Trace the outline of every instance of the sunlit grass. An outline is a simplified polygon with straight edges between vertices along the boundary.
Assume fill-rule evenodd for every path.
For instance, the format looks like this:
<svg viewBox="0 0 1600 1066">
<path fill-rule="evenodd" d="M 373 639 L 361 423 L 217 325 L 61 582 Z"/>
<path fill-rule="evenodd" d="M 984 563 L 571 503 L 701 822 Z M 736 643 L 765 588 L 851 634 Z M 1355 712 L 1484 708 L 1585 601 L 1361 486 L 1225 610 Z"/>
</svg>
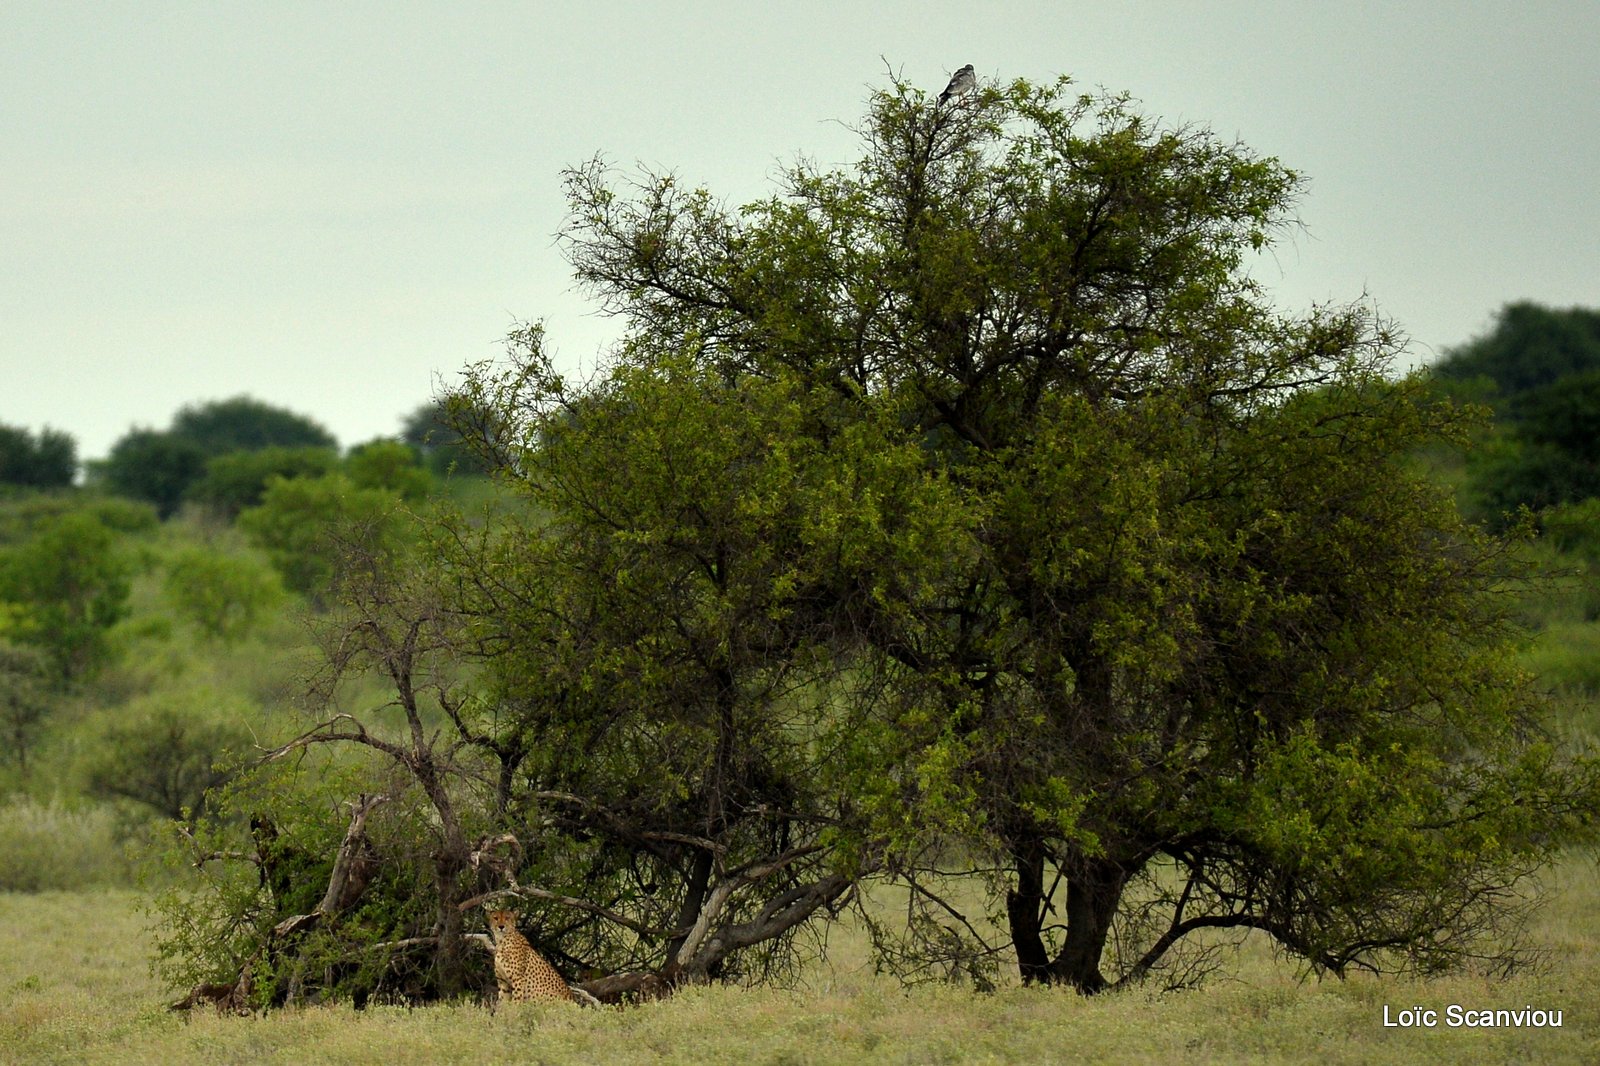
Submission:
<svg viewBox="0 0 1600 1066">
<path fill-rule="evenodd" d="M 1467 974 L 1429 981 L 1372 978 L 1300 982 L 1296 968 L 1256 941 L 1244 945 L 1226 972 L 1198 990 L 1168 995 L 1145 989 L 1085 999 L 1064 991 L 1020 987 L 1011 979 L 990 996 L 943 984 L 906 989 L 872 971 L 859 930 L 840 929 L 831 936 L 830 963 L 813 963 L 796 989 L 691 988 L 663 1002 L 622 1009 L 586 1010 L 560 1005 L 509 1005 L 496 1012 L 475 1004 L 355 1011 L 344 1005 L 278 1012 L 265 1017 L 225 1018 L 201 1010 L 188 1019 L 163 1008 L 175 996 L 147 973 L 150 935 L 130 893 L 115 891 L 0 896 L 0 1061 L 159 1064 L 198 1062 L 329 1063 L 757 1063 L 904 1062 L 1444 1063 L 1509 1062 L 1594 1063 L 1600 1058 L 1600 889 L 1592 856 L 1572 857 L 1551 875 L 1553 897 L 1534 930 L 1550 957 L 1546 969 L 1500 981 Z M 1563 1010 L 1561 1029 L 1385 1029 L 1382 1013 L 1420 1005 L 1443 1013 L 1452 1002 L 1475 1009 L 1536 1007 Z"/>
</svg>

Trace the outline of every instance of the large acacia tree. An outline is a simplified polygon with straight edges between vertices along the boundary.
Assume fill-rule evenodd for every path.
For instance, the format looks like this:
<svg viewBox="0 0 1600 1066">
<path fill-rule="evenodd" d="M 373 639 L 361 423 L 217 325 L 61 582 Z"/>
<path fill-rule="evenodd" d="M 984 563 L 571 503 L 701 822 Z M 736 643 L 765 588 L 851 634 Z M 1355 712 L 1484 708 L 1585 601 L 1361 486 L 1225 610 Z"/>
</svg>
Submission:
<svg viewBox="0 0 1600 1066">
<path fill-rule="evenodd" d="M 1468 526 L 1404 461 L 1419 444 L 1459 433 L 1462 415 L 1391 372 L 1403 342 L 1362 304 L 1281 314 L 1250 274 L 1251 259 L 1292 224 L 1298 175 L 1202 129 L 1164 126 L 1114 98 L 1016 82 L 939 105 L 902 83 L 876 94 L 861 132 L 866 155 L 851 169 L 791 168 L 774 197 L 735 212 L 669 174 L 623 179 L 599 162 L 571 171 L 568 251 L 579 276 L 628 327 L 609 390 L 626 397 L 630 375 L 658 380 L 684 365 L 732 393 L 757 383 L 805 400 L 805 417 L 773 427 L 764 446 L 833 457 L 832 499 L 797 481 L 813 510 L 786 543 L 809 560 L 804 596 L 879 700 L 853 729 L 853 818 L 837 834 L 913 883 L 934 936 L 911 954 L 970 964 L 1009 946 L 1025 979 L 1094 990 L 1148 973 L 1200 930 L 1261 930 L 1317 968 L 1448 966 L 1482 954 L 1504 959 L 1526 877 L 1591 818 L 1593 766 L 1561 756 L 1539 738 L 1539 703 L 1507 658 L 1507 546 Z M 928 878 L 963 855 L 993 880 L 1002 945 L 930 887 Z M 700 489 L 679 482 L 677 506 L 692 516 Z M 780 641 L 760 648 L 780 660 L 794 650 Z"/>
<path fill-rule="evenodd" d="M 626 331 L 611 359 L 586 383 L 561 380 L 535 326 L 514 334 L 507 363 L 471 369 L 455 406 L 513 499 L 476 520 L 437 520 L 400 580 L 376 564 L 329 635 L 331 676 L 374 667 L 393 684 L 392 705 L 337 713 L 274 753 L 375 751 L 387 777 L 356 767 L 348 829 L 324 814 L 320 900 L 273 889 L 291 831 L 254 843 L 259 876 L 236 879 L 241 938 L 228 995 L 270 971 L 287 998 L 320 973 L 307 944 L 359 934 L 382 944 L 336 944 L 328 958 L 412 958 L 414 996 L 455 994 L 488 974 L 466 948 L 466 910 L 486 896 L 520 898 L 538 946 L 600 995 L 774 972 L 795 959 L 796 933 L 841 906 L 861 877 L 885 874 L 911 887 L 911 921 L 880 929 L 887 962 L 988 976 L 998 958 L 1014 956 L 1024 980 L 1094 991 L 1171 965 L 1208 930 L 1259 930 L 1316 968 L 1447 966 L 1477 957 L 1508 958 L 1527 876 L 1589 825 L 1597 790 L 1594 768 L 1541 740 L 1538 701 L 1507 659 L 1509 548 L 1468 525 L 1405 461 L 1419 444 L 1459 432 L 1460 413 L 1390 371 L 1401 342 L 1363 306 L 1278 313 L 1247 268 L 1292 219 L 1297 176 L 1201 129 L 1162 127 L 1124 101 L 1018 82 L 938 104 L 898 82 L 872 98 L 855 167 L 794 166 L 771 199 L 734 211 L 667 174 L 624 181 L 598 162 L 568 173 L 570 261 Z M 992 923 L 970 913 L 952 879 L 989 886 Z M 357 858 L 393 871 L 346 901 Z"/>
</svg>

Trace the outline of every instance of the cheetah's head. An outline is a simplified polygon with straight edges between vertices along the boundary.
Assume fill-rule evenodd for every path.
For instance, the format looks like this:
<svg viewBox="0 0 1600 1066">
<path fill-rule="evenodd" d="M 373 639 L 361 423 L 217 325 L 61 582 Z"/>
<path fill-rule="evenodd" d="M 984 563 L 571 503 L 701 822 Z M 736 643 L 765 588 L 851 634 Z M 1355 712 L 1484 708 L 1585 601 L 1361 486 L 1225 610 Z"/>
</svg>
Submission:
<svg viewBox="0 0 1600 1066">
<path fill-rule="evenodd" d="M 516 917 L 514 912 L 508 909 L 498 908 L 487 911 L 487 920 L 491 933 L 497 941 L 505 932 L 516 930 Z"/>
</svg>

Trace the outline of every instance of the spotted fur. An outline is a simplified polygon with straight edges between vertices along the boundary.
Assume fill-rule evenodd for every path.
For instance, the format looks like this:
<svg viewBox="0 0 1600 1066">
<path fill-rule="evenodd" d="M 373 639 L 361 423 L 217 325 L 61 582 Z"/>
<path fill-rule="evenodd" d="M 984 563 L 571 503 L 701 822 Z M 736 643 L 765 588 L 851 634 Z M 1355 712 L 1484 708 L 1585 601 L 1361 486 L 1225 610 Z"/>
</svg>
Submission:
<svg viewBox="0 0 1600 1066">
<path fill-rule="evenodd" d="M 510 910 L 497 909 L 488 911 L 488 923 L 495 946 L 495 971 L 501 998 L 516 1000 L 539 1000 L 548 999 L 574 1001 L 573 993 L 567 983 L 549 962 L 536 951 L 516 927 L 516 915 Z"/>
</svg>

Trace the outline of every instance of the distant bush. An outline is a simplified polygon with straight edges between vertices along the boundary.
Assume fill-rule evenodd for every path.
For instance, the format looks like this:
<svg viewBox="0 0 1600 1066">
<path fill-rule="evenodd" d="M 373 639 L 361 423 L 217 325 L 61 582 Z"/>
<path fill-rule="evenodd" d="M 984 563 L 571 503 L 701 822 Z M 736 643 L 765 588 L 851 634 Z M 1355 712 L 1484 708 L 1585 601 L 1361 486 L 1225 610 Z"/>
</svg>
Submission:
<svg viewBox="0 0 1600 1066">
<path fill-rule="evenodd" d="M 131 882 L 133 873 L 121 842 L 124 829 L 114 811 L 104 806 L 70 807 L 55 802 L 43 803 L 27 797 L 12 797 L 0 806 L 0 891 L 28 892 L 75 890 L 90 886 Z"/>
<path fill-rule="evenodd" d="M 28 754 L 52 702 L 48 687 L 49 664 L 46 656 L 39 649 L 15 646 L 0 640 L 0 733 L 5 743 L 0 748 L 0 763 L 14 765 L 24 776 L 28 769 Z"/>
<path fill-rule="evenodd" d="M 91 484 L 100 484 L 109 491 L 153 504 L 160 518 L 164 519 L 175 513 L 192 483 L 204 475 L 208 455 L 199 445 L 171 434 L 152 430 L 134 430 L 119 440 L 103 462 L 91 465 Z"/>
<path fill-rule="evenodd" d="M 420 500 L 427 495 L 432 487 L 432 477 L 420 466 L 418 453 L 408 446 L 398 441 L 379 439 L 354 449 L 345 462 L 345 472 L 354 484 L 362 488 L 385 489 L 408 501 Z"/>
<path fill-rule="evenodd" d="M 404 539 L 404 527 L 396 496 L 390 490 L 358 487 L 350 478 L 338 473 L 325 478 L 275 479 L 269 486 L 260 506 L 243 511 L 237 524 L 266 553 L 289 588 L 317 599 L 329 592 L 353 544 L 385 555 L 398 547 Z"/>
<path fill-rule="evenodd" d="M 117 547 L 113 532 L 89 515 L 71 512 L 50 522 L 27 541 L 0 553 L 0 601 L 12 608 L 0 617 L 0 634 L 15 642 L 39 647 L 49 655 L 59 678 L 67 682 L 88 675 L 102 665 L 109 653 L 106 631 L 127 614 L 131 567 Z"/>
<path fill-rule="evenodd" d="M 198 445 L 207 456 L 216 456 L 238 451 L 252 451 L 271 447 L 337 449 L 339 443 L 330 432 L 313 420 L 288 410 L 245 396 L 183 407 L 173 419 L 171 434 Z"/>
<path fill-rule="evenodd" d="M 1440 389 L 1458 399 L 1489 403 L 1496 411 L 1497 427 L 1469 457 L 1470 511 L 1493 526 L 1502 525 L 1505 516 L 1524 506 L 1534 510 L 1600 495 L 1600 311 L 1577 308 L 1557 310 L 1524 303 L 1504 307 L 1491 333 L 1449 351 L 1434 368 Z"/>
<path fill-rule="evenodd" d="M 243 510 L 261 503 L 268 483 L 274 478 L 319 477 L 332 472 L 338 463 L 337 454 L 331 449 L 317 446 L 297 447 L 273 446 L 254 451 L 229 453 L 209 460 L 204 476 L 192 485 L 188 493 L 189 498 L 223 513 L 231 519 Z"/>
<path fill-rule="evenodd" d="M 158 705 L 113 726 L 105 733 L 103 745 L 89 757 L 87 780 L 89 793 L 103 799 L 127 799 L 146 805 L 166 817 L 177 819 L 205 810 L 207 792 L 227 781 L 231 774 L 222 766 L 231 756 L 249 747 L 252 738 L 243 726 L 176 706 Z"/>
<path fill-rule="evenodd" d="M 75 491 L 52 492 L 29 492 L 0 501 L 0 545 L 15 544 L 28 540 L 44 527 L 69 513 L 86 515 L 114 532 L 135 533 L 153 529 L 159 522 L 153 506 L 127 498 Z"/>
<path fill-rule="evenodd" d="M 276 575 L 251 560 L 197 548 L 183 551 L 170 563 L 165 583 L 165 591 L 175 611 L 211 638 L 231 644 L 247 635 L 260 617 L 282 594 Z"/>
<path fill-rule="evenodd" d="M 1600 499 L 1591 498 L 1549 509 L 1540 516 L 1540 525 L 1545 536 L 1561 551 L 1578 556 L 1591 563 L 1600 563 Z"/>
<path fill-rule="evenodd" d="M 1556 309 L 1525 302 L 1508 304 L 1500 311 L 1493 329 L 1484 335 L 1447 351 L 1435 368 L 1440 375 L 1460 382 L 1481 378 L 1493 381 L 1500 395 L 1507 398 L 1547 386 L 1574 375 L 1600 370 L 1600 311 L 1582 308 Z"/>
<path fill-rule="evenodd" d="M 25 429 L 0 424 L 0 484 L 17 485 L 39 488 L 63 488 L 72 484 L 77 472 L 76 442 L 69 434 L 47 428 L 36 435 Z"/>
<path fill-rule="evenodd" d="M 401 440 L 418 451 L 425 466 L 434 474 L 442 477 L 453 472 L 465 475 L 484 475 L 492 471 L 480 456 L 464 444 L 459 425 L 488 425 L 495 416 L 488 409 L 472 406 L 464 396 L 433 401 L 420 407 L 404 419 L 401 432 Z"/>
</svg>

